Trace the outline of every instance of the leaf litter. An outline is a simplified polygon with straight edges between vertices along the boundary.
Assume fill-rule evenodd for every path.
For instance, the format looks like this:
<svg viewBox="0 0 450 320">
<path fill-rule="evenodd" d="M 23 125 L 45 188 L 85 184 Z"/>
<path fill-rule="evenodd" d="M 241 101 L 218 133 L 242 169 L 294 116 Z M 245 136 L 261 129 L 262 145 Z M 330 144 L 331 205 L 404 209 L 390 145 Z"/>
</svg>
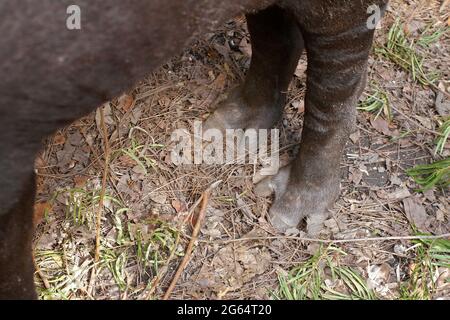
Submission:
<svg viewBox="0 0 450 320">
<path fill-rule="evenodd" d="M 173 293 L 171 298 L 190 299 L 237 299 L 276 298 L 284 287 L 284 294 L 302 293 L 303 288 L 294 286 L 299 270 L 308 271 L 312 260 L 320 251 L 320 282 L 299 282 L 311 289 L 306 298 L 336 299 L 359 298 L 396 299 L 417 298 L 440 299 L 449 297 L 448 239 L 435 242 L 415 242 L 407 240 L 339 243 L 327 250 L 306 241 L 281 236 L 276 238 L 266 219 L 272 198 L 256 196 L 254 188 L 258 170 L 249 165 L 175 167 L 170 160 L 170 133 L 179 128 L 192 129 L 192 120 L 204 118 L 233 86 L 240 82 L 249 65 L 251 49 L 244 19 L 240 17 L 227 23 L 214 33 L 208 34 L 140 83 L 137 87 L 104 105 L 105 118 L 112 149 L 105 207 L 101 228 L 101 269 L 92 296 L 87 294 L 88 276 L 92 267 L 94 247 L 93 219 L 96 208 L 103 164 L 102 136 L 98 127 L 98 113 L 94 112 L 48 139 L 45 149 L 35 163 L 38 181 L 36 219 L 39 223 L 35 239 L 35 260 L 40 272 L 35 276 L 40 297 L 46 299 L 129 299 L 162 298 L 189 241 L 191 225 L 189 221 L 194 205 L 207 186 L 218 179 L 225 181 L 212 194 L 205 221 L 191 259 Z M 432 42 L 428 30 L 442 30 L 448 19 L 448 13 L 441 11 L 438 0 L 419 7 L 419 1 L 392 1 L 386 18 L 377 34 L 375 47 L 385 45 L 388 32 L 398 16 L 401 21 L 410 21 L 407 36 L 419 40 L 426 70 L 434 70 L 441 75 L 436 85 L 441 92 L 420 84 L 393 61 L 373 54 L 369 62 L 370 77 L 381 92 L 376 97 L 387 97 L 391 113 L 384 104 L 379 115 L 365 110 L 359 110 L 357 129 L 351 136 L 341 163 L 342 188 L 340 197 L 320 236 L 324 239 L 347 239 L 414 235 L 418 232 L 444 234 L 450 231 L 448 188 L 436 187 L 420 193 L 420 186 L 406 174 L 406 170 L 448 157 L 448 145 L 444 145 L 443 155 L 435 155 L 437 133 L 449 100 L 441 91 L 449 92 L 448 77 L 450 54 L 448 31 Z M 283 121 L 279 125 L 283 161 L 293 158 L 301 138 L 306 80 L 306 59 L 304 55 L 299 63 L 288 93 Z M 363 99 L 374 94 L 369 86 Z M 306 236 L 301 229 L 294 234 L 300 238 Z M 77 212 L 79 219 L 67 213 Z M 239 240 L 255 236 L 257 240 Z M 429 270 L 427 261 L 436 266 Z M 161 279 L 153 289 L 155 278 Z"/>
</svg>

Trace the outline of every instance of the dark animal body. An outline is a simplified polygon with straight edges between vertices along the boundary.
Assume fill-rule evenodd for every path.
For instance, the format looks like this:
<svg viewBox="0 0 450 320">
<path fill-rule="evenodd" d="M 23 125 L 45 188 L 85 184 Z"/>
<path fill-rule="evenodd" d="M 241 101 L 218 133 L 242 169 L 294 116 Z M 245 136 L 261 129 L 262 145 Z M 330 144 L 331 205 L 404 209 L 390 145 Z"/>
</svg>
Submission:
<svg viewBox="0 0 450 320">
<path fill-rule="evenodd" d="M 35 298 L 31 244 L 33 231 L 32 215 L 35 192 L 34 159 L 44 138 L 127 89 L 190 43 L 194 37 L 241 13 L 246 13 L 253 51 L 251 65 L 244 83 L 237 87 L 207 120 L 207 127 L 226 128 L 270 128 L 280 119 L 288 86 L 302 51 L 306 49 L 308 56 L 307 86 L 305 119 L 300 149 L 296 161 L 265 182 L 275 191 L 275 199 L 269 214 L 273 226 L 281 231 L 295 226 L 306 216 L 310 233 L 317 233 L 339 191 L 339 164 L 345 143 L 355 124 L 355 106 L 365 84 L 367 61 L 375 31 L 367 26 L 369 5 L 377 5 L 383 10 L 388 0 L 231 0 L 223 1 L 201 0 L 115 0 L 103 1 L 81 0 L 3 0 L 0 4 L 0 140 L 0 299 Z M 81 8 L 81 30 L 70 30 L 66 27 L 67 9 L 73 3 Z"/>
</svg>

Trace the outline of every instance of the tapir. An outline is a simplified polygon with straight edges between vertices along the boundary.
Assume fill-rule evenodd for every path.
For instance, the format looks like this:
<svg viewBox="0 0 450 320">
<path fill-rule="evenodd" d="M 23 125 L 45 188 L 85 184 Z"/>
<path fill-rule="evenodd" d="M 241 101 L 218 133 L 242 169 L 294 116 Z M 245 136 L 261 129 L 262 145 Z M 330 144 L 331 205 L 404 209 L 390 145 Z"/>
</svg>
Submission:
<svg viewBox="0 0 450 320">
<path fill-rule="evenodd" d="M 0 8 L 0 299 L 37 299 L 33 278 L 34 269 L 32 260 L 33 210 L 35 191 L 34 159 L 46 137 L 127 90 L 174 55 L 178 54 L 202 33 L 213 31 L 225 21 L 245 13 L 251 40 L 252 54 L 250 66 L 243 83 L 236 87 L 209 117 L 205 124 L 222 130 L 228 128 L 271 128 L 281 119 L 288 87 L 302 52 L 306 51 L 308 60 L 304 123 L 299 151 L 294 161 L 270 179 L 274 200 L 269 213 L 270 222 L 280 232 L 296 226 L 306 218 L 308 233 L 315 234 L 329 214 L 329 210 L 338 196 L 340 187 L 339 166 L 345 143 L 355 126 L 357 102 L 366 82 L 367 66 L 375 29 L 368 21 L 373 13 L 369 8 L 378 8 L 382 16 L 388 0 L 86 0 L 1 0 Z"/>
</svg>

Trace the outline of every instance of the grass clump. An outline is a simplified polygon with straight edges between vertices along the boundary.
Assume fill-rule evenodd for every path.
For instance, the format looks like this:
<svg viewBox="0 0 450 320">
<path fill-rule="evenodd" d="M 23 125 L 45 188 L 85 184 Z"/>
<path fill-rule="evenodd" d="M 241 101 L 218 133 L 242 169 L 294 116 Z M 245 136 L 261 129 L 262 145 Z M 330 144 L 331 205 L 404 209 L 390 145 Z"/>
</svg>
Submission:
<svg viewBox="0 0 450 320">
<path fill-rule="evenodd" d="M 44 274 L 48 285 L 44 286 L 36 277 L 36 287 L 40 299 L 47 300 L 54 300 L 52 299 L 65 300 L 70 299 L 77 290 L 77 283 L 88 277 L 92 265 L 88 259 L 79 265 L 75 265 L 76 257 L 71 253 L 63 249 L 56 249 L 54 250 L 36 250 L 34 253 L 35 260 L 40 272 Z"/>
<path fill-rule="evenodd" d="M 422 33 L 421 37 L 418 39 L 417 43 L 422 47 L 427 48 L 434 43 L 438 42 L 443 35 L 450 30 L 450 27 L 443 27 L 437 30 L 432 31 L 432 25 L 429 25 Z"/>
<path fill-rule="evenodd" d="M 129 298 L 142 298 L 153 282 L 152 279 L 164 275 L 172 258 L 184 255 L 183 247 L 179 245 L 180 236 L 179 231 L 166 222 L 153 218 L 138 222 L 133 222 L 128 219 L 127 214 L 131 209 L 124 207 L 120 201 L 110 196 L 106 195 L 103 200 L 109 205 L 105 205 L 101 233 L 100 254 L 96 271 L 98 278 L 116 286 L 120 295 L 125 294 Z M 66 218 L 68 222 L 62 231 L 63 236 L 61 242 L 52 246 L 53 250 L 35 250 L 35 260 L 40 273 L 35 276 L 40 299 L 71 299 L 87 293 L 79 288 L 89 288 L 90 276 L 93 265 L 91 242 L 85 240 L 83 235 L 77 233 L 88 231 L 95 227 L 95 215 L 98 209 L 99 199 L 99 191 L 91 191 L 80 189 L 70 189 L 64 191 L 66 198 Z M 147 282 L 147 286 L 140 285 Z"/>
<path fill-rule="evenodd" d="M 148 147 L 144 145 L 140 145 L 132 138 L 130 147 L 125 149 L 121 149 L 121 152 L 126 155 L 133 160 L 136 164 L 140 166 L 145 174 L 148 174 L 148 168 L 153 168 L 154 169 L 156 165 L 156 161 L 148 157 L 146 154 Z M 151 145 L 150 147 L 156 146 L 158 147 L 162 147 L 162 145 Z"/>
<path fill-rule="evenodd" d="M 105 268 L 109 270 L 112 275 L 117 286 L 123 292 L 127 291 L 136 292 L 136 288 L 134 288 L 134 281 L 127 273 L 127 269 L 131 267 L 137 270 L 137 276 L 141 279 L 145 279 L 150 286 L 153 281 L 148 281 L 158 276 L 161 272 L 161 268 L 166 265 L 170 257 L 174 255 L 179 256 L 183 254 L 178 246 L 179 232 L 168 224 L 157 219 L 150 219 L 139 224 L 125 223 L 120 216 L 116 214 L 115 221 L 116 237 L 114 241 L 110 239 L 103 241 L 101 248 L 100 261 L 101 268 Z"/>
<path fill-rule="evenodd" d="M 100 199 L 100 190 L 90 190 L 79 188 L 74 188 L 63 191 L 67 194 L 66 207 L 66 218 L 70 218 L 74 224 L 79 226 L 83 225 L 87 225 L 91 230 L 95 225 L 95 214 L 96 206 L 98 206 Z M 121 204 L 120 200 L 108 195 L 103 196 L 106 203 L 107 201 L 112 202 L 118 205 L 122 205 Z"/>
<path fill-rule="evenodd" d="M 363 278 L 356 271 L 349 267 L 345 266 L 339 266 L 336 260 L 342 255 L 347 255 L 341 249 L 333 246 L 319 248 L 317 253 L 301 264 L 293 269 L 288 273 L 282 272 L 278 272 L 279 288 L 274 294 L 274 298 L 282 300 L 307 300 L 311 299 L 318 300 L 341 300 L 376 299 L 373 291 L 368 288 Z"/>
<path fill-rule="evenodd" d="M 403 69 L 411 74 L 414 81 L 416 81 L 423 85 L 435 87 L 434 83 L 438 78 L 437 73 L 427 72 L 424 67 L 424 62 L 425 58 L 419 53 L 416 47 L 416 41 L 412 39 L 408 39 L 404 29 L 403 23 L 401 23 L 400 19 L 397 19 L 389 30 L 387 42 L 382 47 L 376 48 L 376 52 L 387 58 Z M 417 42 L 423 46 L 429 46 L 434 41 L 439 38 L 440 33 L 436 34 L 424 35 L 417 40 Z"/>
<path fill-rule="evenodd" d="M 450 157 L 442 160 L 434 162 L 430 164 L 423 165 L 419 165 L 411 169 L 407 170 L 407 174 L 412 177 L 415 182 L 422 187 L 419 191 L 426 191 L 435 187 L 448 187 L 450 184 Z"/>
<path fill-rule="evenodd" d="M 436 284 L 438 272 L 440 267 L 446 268 L 450 268 L 450 240 L 446 239 L 437 239 L 433 240 L 429 239 L 414 240 L 415 245 L 413 247 L 415 251 L 415 257 L 414 262 L 410 264 L 409 281 L 404 282 L 400 287 L 400 299 L 406 300 L 417 299 L 432 299 L 436 289 Z"/>
<path fill-rule="evenodd" d="M 448 117 L 443 123 L 440 127 L 439 131 L 440 135 L 438 137 L 436 141 L 436 147 L 435 154 L 442 154 L 445 146 L 450 135 L 450 117 Z"/>
<path fill-rule="evenodd" d="M 392 111 L 390 105 L 389 99 L 386 92 L 385 92 L 375 85 L 372 85 L 372 90 L 371 94 L 369 94 L 367 98 L 358 105 L 357 109 L 375 114 L 375 119 L 379 117 L 383 113 L 386 118 L 389 122 L 392 120 Z"/>
</svg>

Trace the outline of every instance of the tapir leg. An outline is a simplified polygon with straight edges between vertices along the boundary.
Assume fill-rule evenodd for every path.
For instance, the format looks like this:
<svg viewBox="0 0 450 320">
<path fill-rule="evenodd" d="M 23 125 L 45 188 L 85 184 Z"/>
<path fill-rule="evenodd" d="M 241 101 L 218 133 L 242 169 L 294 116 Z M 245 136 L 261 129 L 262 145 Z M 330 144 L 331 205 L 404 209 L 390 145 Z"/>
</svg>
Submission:
<svg viewBox="0 0 450 320">
<path fill-rule="evenodd" d="M 360 1 L 348 6 L 331 5 L 329 0 L 303 2 L 297 9 L 308 56 L 307 87 L 305 102 L 305 117 L 301 143 L 298 155 L 290 167 L 283 168 L 271 185 L 275 187 L 275 201 L 270 210 L 270 220 L 277 229 L 284 230 L 297 226 L 301 219 L 307 217 L 309 234 L 316 234 L 321 228 L 322 223 L 329 215 L 328 209 L 332 206 L 339 193 L 340 185 L 340 162 L 345 144 L 349 135 L 355 127 L 357 101 L 365 85 L 367 63 L 373 40 L 374 29 L 367 26 L 367 8 L 373 1 Z M 382 9 L 383 1 L 378 1 Z"/>
<path fill-rule="evenodd" d="M 33 280 L 34 268 L 32 261 L 31 251 L 33 231 L 33 205 L 35 193 L 35 182 L 34 175 L 32 172 L 29 177 L 21 187 L 22 191 L 21 196 L 15 204 L 7 213 L 0 215 L 0 300 L 5 299 L 37 299 Z"/>
<path fill-rule="evenodd" d="M 244 83 L 230 93 L 228 99 L 221 104 L 203 126 L 207 129 L 214 128 L 218 129 L 231 128 L 246 129 L 251 128 L 256 129 L 272 127 L 281 117 L 284 106 L 287 89 L 291 80 L 304 47 L 303 39 L 297 21 L 293 13 L 275 5 L 260 11 L 246 16 L 251 40 L 252 54 L 250 67 Z"/>
</svg>

